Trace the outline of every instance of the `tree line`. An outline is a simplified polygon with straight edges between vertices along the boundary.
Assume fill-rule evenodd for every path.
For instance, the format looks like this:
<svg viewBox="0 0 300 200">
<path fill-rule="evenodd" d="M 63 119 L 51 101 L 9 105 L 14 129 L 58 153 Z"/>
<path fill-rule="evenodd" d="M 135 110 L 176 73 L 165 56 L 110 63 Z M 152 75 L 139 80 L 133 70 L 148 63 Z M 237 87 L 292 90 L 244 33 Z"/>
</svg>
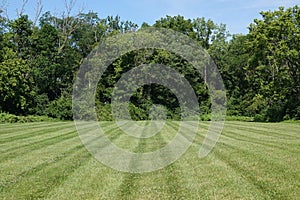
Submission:
<svg viewBox="0 0 300 200">
<path fill-rule="evenodd" d="M 157 20 L 153 25 L 143 23 L 140 27 L 132 21 L 124 21 L 118 16 L 112 16 L 102 19 L 94 12 L 81 12 L 75 15 L 54 16 L 51 12 L 46 12 L 35 20 L 29 19 L 28 15 L 22 13 L 18 18 L 12 20 L 0 14 L 0 111 L 17 115 L 38 115 L 64 119 L 72 119 L 72 91 L 75 76 L 84 59 L 108 36 L 121 33 L 136 32 L 145 27 L 158 27 L 172 29 L 187 35 L 200 44 L 210 55 L 218 67 L 223 78 L 227 94 L 227 101 L 228 115 L 253 117 L 258 121 L 279 121 L 293 119 L 300 120 L 300 9 L 297 5 L 286 9 L 281 7 L 273 11 L 261 12 L 262 19 L 255 19 L 249 26 L 249 32 L 245 34 L 231 35 L 226 29 L 226 24 L 217 24 L 211 20 L 203 18 L 187 19 L 182 16 L 167 16 Z M 98 84 L 96 96 L 96 103 L 100 120 L 112 120 L 110 102 L 113 87 L 123 73 L 141 64 L 161 63 L 174 68 L 184 75 L 191 84 L 198 97 L 201 114 L 206 115 L 210 113 L 210 99 L 205 82 L 199 74 L 195 73 L 190 65 L 180 57 L 164 50 L 143 49 L 123 55 L 109 66 Z M 180 119 L 180 111 L 178 101 L 171 91 L 160 85 L 151 84 L 139 88 L 131 98 L 130 111 L 133 119 L 140 120 L 149 119 L 149 110 L 153 104 L 162 104 L 168 109 L 167 118 Z"/>
</svg>

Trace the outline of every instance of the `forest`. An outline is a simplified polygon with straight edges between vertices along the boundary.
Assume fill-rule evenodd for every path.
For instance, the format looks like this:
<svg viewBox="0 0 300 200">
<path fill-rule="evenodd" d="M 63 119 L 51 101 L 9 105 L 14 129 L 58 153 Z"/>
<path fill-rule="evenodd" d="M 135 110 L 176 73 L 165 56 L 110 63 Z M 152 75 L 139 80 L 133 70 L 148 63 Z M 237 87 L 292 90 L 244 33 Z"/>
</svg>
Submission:
<svg viewBox="0 0 300 200">
<path fill-rule="evenodd" d="M 249 25 L 247 34 L 232 34 L 227 31 L 225 24 L 218 24 L 209 19 L 201 17 L 194 19 L 187 19 L 183 16 L 166 16 L 159 19 L 152 25 L 144 23 L 139 27 L 136 23 L 130 21 L 122 20 L 120 16 L 109 16 L 105 18 L 99 18 L 96 12 L 82 12 L 73 15 L 68 11 L 58 17 L 50 12 L 41 13 L 36 19 L 30 19 L 28 15 L 20 13 L 16 19 L 9 19 L 4 13 L 0 13 L 0 113 L 12 114 L 18 116 L 34 115 L 69 120 L 73 119 L 72 108 L 72 95 L 74 79 L 80 66 L 88 55 L 106 38 L 112 35 L 136 32 L 147 27 L 167 28 L 187 35 L 201 45 L 210 55 L 220 70 L 226 88 L 227 102 L 227 116 L 251 117 L 256 121 L 276 122 L 286 120 L 300 120 L 300 7 L 296 6 L 288 8 L 279 7 L 277 10 L 261 12 L 261 19 L 256 19 Z M 134 51 L 122 56 L 108 67 L 103 78 L 98 84 L 96 98 L 96 104 L 100 120 L 112 120 L 110 102 L 113 87 L 123 73 L 142 63 L 159 63 L 167 65 L 177 70 L 187 78 L 198 97 L 201 115 L 210 117 L 210 100 L 204 80 L 199 77 L 184 60 L 173 54 L 160 49 L 154 50 L 145 49 L 138 51 Z M 178 102 L 170 90 L 159 85 L 152 84 L 141 87 L 131 98 L 130 114 L 134 120 L 147 120 L 149 108 L 153 104 L 163 104 L 168 110 L 167 117 L 171 119 L 178 119 L 180 115 Z"/>
</svg>

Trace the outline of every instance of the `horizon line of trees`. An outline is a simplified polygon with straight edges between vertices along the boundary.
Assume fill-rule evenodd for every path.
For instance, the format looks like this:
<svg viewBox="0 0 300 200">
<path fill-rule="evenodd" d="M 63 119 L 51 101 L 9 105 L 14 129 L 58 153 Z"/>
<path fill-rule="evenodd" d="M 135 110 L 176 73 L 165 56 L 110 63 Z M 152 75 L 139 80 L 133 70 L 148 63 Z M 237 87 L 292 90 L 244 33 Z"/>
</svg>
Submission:
<svg viewBox="0 0 300 200">
<path fill-rule="evenodd" d="M 152 26 L 144 22 L 140 27 L 132 21 L 122 21 L 119 16 L 109 16 L 104 19 L 99 18 L 97 13 L 91 12 L 85 13 L 81 12 L 74 16 L 68 15 L 56 16 L 47 11 L 36 19 L 32 20 L 25 14 L 21 14 L 18 18 L 11 20 L 0 14 L 0 112 L 5 112 L 17 115 L 45 115 L 56 118 L 65 119 L 72 119 L 72 87 L 77 71 L 85 58 L 96 47 L 108 36 L 121 33 L 135 32 L 145 27 L 159 27 L 172 29 L 187 35 L 199 43 L 210 55 L 218 67 L 223 78 L 227 93 L 227 100 L 228 115 L 254 117 L 258 121 L 279 121 L 291 119 L 300 119 L 300 9 L 297 5 L 286 9 L 281 7 L 273 11 L 261 12 L 262 19 L 254 19 L 253 23 L 249 25 L 249 34 L 230 35 L 226 29 L 226 25 L 216 23 L 209 19 L 202 18 L 186 19 L 182 16 L 167 16 L 157 20 Z M 99 82 L 96 97 L 100 120 L 112 120 L 111 112 L 110 99 L 113 87 L 123 73 L 142 63 L 156 63 L 165 64 L 176 69 L 187 77 L 198 97 L 201 114 L 210 114 L 210 103 L 205 81 L 201 79 L 199 74 L 194 74 L 188 64 L 178 56 L 162 50 L 146 50 L 129 53 L 121 57 L 108 68 L 103 79 Z M 138 120 L 149 119 L 149 110 L 153 104 L 161 103 L 168 109 L 168 118 L 178 118 L 180 112 L 176 98 L 168 89 L 158 85 L 142 86 L 131 99 L 131 114 L 133 119 Z"/>
</svg>

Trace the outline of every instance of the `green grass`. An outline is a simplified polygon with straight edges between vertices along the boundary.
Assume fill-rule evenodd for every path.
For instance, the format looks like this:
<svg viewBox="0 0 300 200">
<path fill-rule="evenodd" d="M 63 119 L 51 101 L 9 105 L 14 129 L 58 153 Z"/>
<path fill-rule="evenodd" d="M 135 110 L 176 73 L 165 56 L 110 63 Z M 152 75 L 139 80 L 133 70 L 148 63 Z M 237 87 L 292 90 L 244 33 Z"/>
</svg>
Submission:
<svg viewBox="0 0 300 200">
<path fill-rule="evenodd" d="M 0 199 L 117 199 L 299 199 L 300 195 L 300 123 L 261 123 L 229 121 L 225 125 L 221 138 L 211 154 L 201 161 L 198 157 L 199 150 L 207 129 L 209 122 L 201 122 L 201 126 L 193 144 L 183 156 L 173 164 L 155 172 L 140 174 L 132 174 L 115 171 L 103 165 L 94 159 L 82 145 L 72 122 L 45 122 L 18 124 L 0 124 Z M 102 122 L 109 138 L 118 146 L 133 151 L 143 152 L 152 151 L 163 146 L 175 135 L 178 124 L 174 122 L 168 122 L 168 126 L 161 132 L 151 139 L 135 140 L 125 135 L 111 122 Z"/>
</svg>

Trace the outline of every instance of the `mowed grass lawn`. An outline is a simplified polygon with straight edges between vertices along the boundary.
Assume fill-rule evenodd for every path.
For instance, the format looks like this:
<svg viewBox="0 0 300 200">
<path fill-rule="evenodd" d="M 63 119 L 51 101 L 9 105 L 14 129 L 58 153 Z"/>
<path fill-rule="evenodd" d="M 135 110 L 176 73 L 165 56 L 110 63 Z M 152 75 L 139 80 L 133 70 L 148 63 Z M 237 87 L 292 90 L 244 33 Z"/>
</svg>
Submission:
<svg viewBox="0 0 300 200">
<path fill-rule="evenodd" d="M 115 171 L 101 164 L 91 156 L 82 144 L 78 136 L 73 122 L 51 122 L 20 124 L 0 124 L 0 199 L 137 199 L 300 199 L 300 123 L 256 123 L 236 122 L 228 121 L 225 125 L 221 138 L 211 154 L 203 160 L 198 158 L 199 150 L 209 124 L 208 122 L 203 122 L 193 144 L 181 158 L 171 165 L 157 171 L 141 174 L 133 174 Z M 103 122 L 102 124 L 112 142 L 124 148 L 128 145 L 128 149 L 134 149 L 139 143 L 130 139 L 119 130 L 113 122 Z M 164 145 L 164 138 L 172 138 L 176 132 L 177 122 L 168 122 L 166 127 L 156 137 L 160 140 L 150 139 L 148 144 L 145 139 L 143 147 L 153 150 Z"/>
</svg>

